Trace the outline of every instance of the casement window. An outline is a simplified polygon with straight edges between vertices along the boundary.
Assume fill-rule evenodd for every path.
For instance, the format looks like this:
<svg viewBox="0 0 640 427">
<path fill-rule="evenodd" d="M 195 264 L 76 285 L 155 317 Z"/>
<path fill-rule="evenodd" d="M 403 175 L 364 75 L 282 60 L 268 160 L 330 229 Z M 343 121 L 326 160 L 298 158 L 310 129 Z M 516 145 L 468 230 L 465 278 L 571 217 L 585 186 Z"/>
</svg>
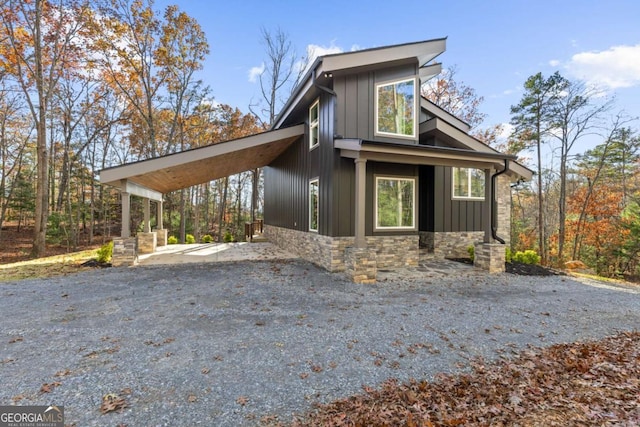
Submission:
<svg viewBox="0 0 640 427">
<path fill-rule="evenodd" d="M 377 230 L 394 229 L 415 229 L 416 188 L 416 182 L 415 178 L 409 178 L 387 177 L 380 176 L 375 178 L 375 227 Z"/>
<path fill-rule="evenodd" d="M 319 179 L 314 179 L 309 182 L 309 231 L 318 232 L 319 208 Z"/>
<path fill-rule="evenodd" d="M 376 85 L 376 114 L 375 118 L 376 134 L 386 136 L 416 139 L 417 122 L 416 93 L 417 87 L 415 78 L 408 79 L 384 83 Z"/>
<path fill-rule="evenodd" d="M 452 170 L 453 194 L 453 198 L 458 199 L 463 199 L 484 200 L 485 192 L 485 174 L 484 170 L 478 169 L 453 167 Z"/>
<path fill-rule="evenodd" d="M 310 150 L 319 145 L 319 100 L 316 100 L 312 105 L 309 110 L 309 129 L 310 133 L 309 136 Z"/>
</svg>

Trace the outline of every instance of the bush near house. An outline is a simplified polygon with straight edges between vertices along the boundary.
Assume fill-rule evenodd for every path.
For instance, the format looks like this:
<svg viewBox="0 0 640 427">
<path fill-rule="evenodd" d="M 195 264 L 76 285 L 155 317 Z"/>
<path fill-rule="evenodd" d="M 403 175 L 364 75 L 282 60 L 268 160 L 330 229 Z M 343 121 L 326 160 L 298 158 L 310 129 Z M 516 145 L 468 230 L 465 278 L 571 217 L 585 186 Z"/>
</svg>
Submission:
<svg viewBox="0 0 640 427">
<path fill-rule="evenodd" d="M 113 241 L 110 241 L 97 250 L 97 261 L 100 263 L 106 263 L 110 262 L 112 257 L 113 251 Z"/>
<path fill-rule="evenodd" d="M 178 241 L 177 237 L 173 236 L 169 236 L 167 240 L 167 243 L 170 244 L 177 244 L 178 242 Z"/>
<path fill-rule="evenodd" d="M 540 263 L 541 258 L 535 251 L 531 250 L 527 250 L 523 252 L 521 251 L 516 252 L 512 257 L 512 261 L 525 264 L 529 264 L 536 265 Z"/>
<path fill-rule="evenodd" d="M 185 243 L 190 244 L 194 244 L 196 242 L 195 237 L 191 234 L 186 234 Z"/>
<path fill-rule="evenodd" d="M 213 237 L 211 235 L 207 234 L 203 236 L 202 237 L 201 239 L 202 243 L 212 243 L 213 241 Z"/>
</svg>

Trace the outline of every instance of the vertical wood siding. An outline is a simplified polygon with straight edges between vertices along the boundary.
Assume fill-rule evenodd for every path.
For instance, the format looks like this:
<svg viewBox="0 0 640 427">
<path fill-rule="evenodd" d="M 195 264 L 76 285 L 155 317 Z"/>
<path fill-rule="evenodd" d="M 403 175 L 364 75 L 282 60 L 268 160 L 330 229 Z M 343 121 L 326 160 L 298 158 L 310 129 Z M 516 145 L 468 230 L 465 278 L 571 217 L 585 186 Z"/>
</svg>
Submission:
<svg viewBox="0 0 640 427">
<path fill-rule="evenodd" d="M 482 231 L 482 213 L 484 201 L 466 200 L 454 200 L 452 197 L 452 171 L 450 167 L 435 166 L 433 180 L 434 195 L 433 206 L 433 229 L 423 229 L 422 231 L 450 232 L 467 231 Z M 426 227 L 431 224 L 425 222 Z"/>
</svg>

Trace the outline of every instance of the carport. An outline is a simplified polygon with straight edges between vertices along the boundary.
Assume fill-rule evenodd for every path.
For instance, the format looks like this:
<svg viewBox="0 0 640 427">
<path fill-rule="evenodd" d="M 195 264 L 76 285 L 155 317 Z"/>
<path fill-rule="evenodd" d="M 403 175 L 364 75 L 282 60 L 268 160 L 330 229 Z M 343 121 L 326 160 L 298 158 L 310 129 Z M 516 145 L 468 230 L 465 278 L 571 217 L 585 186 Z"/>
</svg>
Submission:
<svg viewBox="0 0 640 427">
<path fill-rule="evenodd" d="M 139 247 L 141 252 L 153 252 L 157 246 L 166 245 L 167 232 L 163 227 L 162 213 L 163 195 L 167 193 L 246 171 L 267 166 L 277 157 L 304 134 L 304 124 L 265 132 L 233 140 L 222 142 L 159 157 L 125 164 L 100 171 L 99 178 L 102 183 L 120 190 L 122 203 L 121 233 L 120 238 L 114 239 L 114 257 L 125 257 L 124 263 L 135 260 Z M 135 237 L 131 238 L 130 221 L 131 196 L 142 197 L 144 209 L 143 231 Z M 151 231 L 151 201 L 156 202 L 158 230 Z"/>
</svg>

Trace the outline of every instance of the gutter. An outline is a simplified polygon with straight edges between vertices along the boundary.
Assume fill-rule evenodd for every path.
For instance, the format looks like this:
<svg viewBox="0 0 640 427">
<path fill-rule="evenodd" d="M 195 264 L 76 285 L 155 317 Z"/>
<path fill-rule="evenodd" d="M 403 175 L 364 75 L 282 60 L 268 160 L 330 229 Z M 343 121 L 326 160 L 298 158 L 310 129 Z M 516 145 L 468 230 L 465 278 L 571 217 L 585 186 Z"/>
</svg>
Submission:
<svg viewBox="0 0 640 427">
<path fill-rule="evenodd" d="M 496 189 L 496 183 L 497 177 L 509 171 L 509 160 L 504 158 L 504 169 L 492 175 L 491 180 L 491 219 L 491 228 L 492 238 L 497 241 L 504 245 L 505 244 L 505 240 L 497 235 L 497 210 L 495 198 Z"/>
</svg>

